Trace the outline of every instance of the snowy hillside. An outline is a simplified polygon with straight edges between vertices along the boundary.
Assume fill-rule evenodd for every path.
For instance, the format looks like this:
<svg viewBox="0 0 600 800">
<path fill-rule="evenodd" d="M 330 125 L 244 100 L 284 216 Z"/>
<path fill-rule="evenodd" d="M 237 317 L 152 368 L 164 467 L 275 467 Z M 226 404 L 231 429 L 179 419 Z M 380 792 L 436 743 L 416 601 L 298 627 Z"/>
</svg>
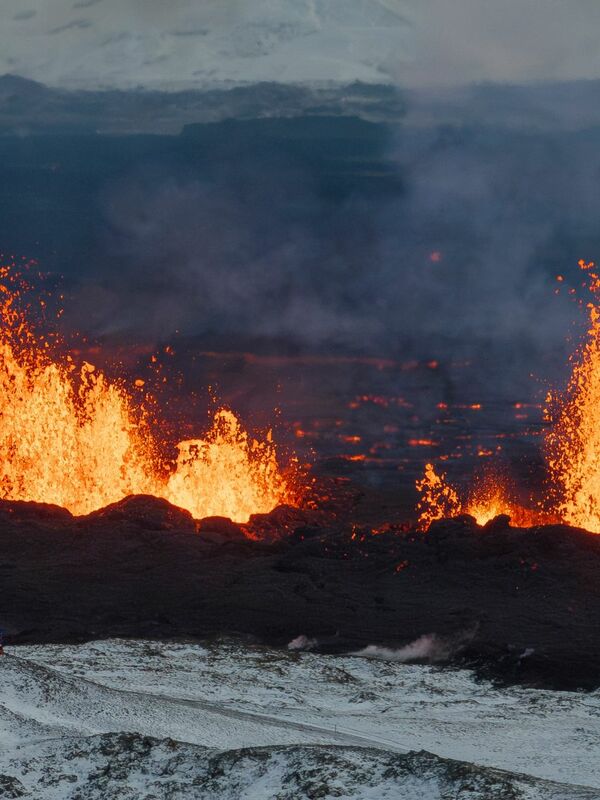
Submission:
<svg viewBox="0 0 600 800">
<path fill-rule="evenodd" d="M 36 800 L 126 800 L 241 800 L 300 800 L 338 798 L 363 800 L 450 800 L 461 798 L 472 800 L 598 800 L 598 791 L 561 785 L 445 760 L 426 753 L 392 754 L 374 750 L 345 747 L 283 746 L 255 749 L 217 751 L 170 740 L 158 740 L 133 734 L 107 734 L 95 737 L 52 740 L 23 748 L 12 763 L 10 775 L 0 775 L 0 796 Z"/>
<path fill-rule="evenodd" d="M 399 0 L 257 0 L 251 3 L 217 0 L 199 3 L 146 4 L 143 10 L 135 0 L 90 0 L 73 4 L 70 0 L 55 0 L 51 8 L 23 13 L 21 0 L 3 1 L 0 70 L 16 73 L 53 84 L 91 88 L 96 86 L 158 88 L 214 85 L 222 82 L 247 83 L 276 80 L 282 82 L 337 81 L 386 82 L 390 68 L 406 58 L 409 27 L 402 14 L 404 4 Z"/>
<path fill-rule="evenodd" d="M 281 652 L 224 641 L 209 646 L 113 641 L 77 646 L 35 646 L 17 648 L 0 660 L 0 797 L 61 798 L 180 798 L 275 798 L 342 797 L 434 800 L 468 796 L 470 800 L 526 800 L 592 800 L 600 797 L 600 696 L 516 689 L 500 690 L 474 682 L 469 674 L 355 657 L 329 657 L 307 653 Z M 126 781 L 131 788 L 119 794 Z"/>
</svg>

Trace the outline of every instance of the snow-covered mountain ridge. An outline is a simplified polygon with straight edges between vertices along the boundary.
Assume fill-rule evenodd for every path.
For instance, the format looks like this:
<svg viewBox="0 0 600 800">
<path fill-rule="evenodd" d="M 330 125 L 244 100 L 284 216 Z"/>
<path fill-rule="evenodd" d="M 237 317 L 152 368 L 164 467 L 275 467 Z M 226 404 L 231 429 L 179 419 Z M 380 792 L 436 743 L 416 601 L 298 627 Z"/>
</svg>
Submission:
<svg viewBox="0 0 600 800">
<path fill-rule="evenodd" d="M 390 82 L 390 69 L 407 57 L 409 25 L 403 15 L 403 3 L 393 0 L 256 0 L 252 3 L 235 0 L 210 0 L 200 3 L 146 4 L 143 11 L 134 0 L 75 3 L 59 0 L 43 11 L 23 14 L 21 0 L 5 0 L 3 7 L 3 29 L 0 71 L 12 71 L 55 85 L 85 88 L 104 86 L 112 88 L 184 88 L 278 80 L 282 82 Z"/>
</svg>

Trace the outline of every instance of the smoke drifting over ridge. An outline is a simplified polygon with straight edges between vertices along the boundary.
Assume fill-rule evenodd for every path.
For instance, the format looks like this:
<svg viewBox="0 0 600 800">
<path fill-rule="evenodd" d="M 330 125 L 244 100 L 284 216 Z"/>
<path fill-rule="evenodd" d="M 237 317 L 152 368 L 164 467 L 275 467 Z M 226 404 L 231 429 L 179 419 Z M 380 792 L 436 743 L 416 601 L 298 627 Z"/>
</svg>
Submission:
<svg viewBox="0 0 600 800">
<path fill-rule="evenodd" d="M 396 649 L 371 645 L 353 654 L 360 657 L 404 663 L 418 662 L 433 663 L 448 661 L 451 656 L 460 649 L 464 642 L 457 638 L 457 640 L 440 638 L 435 634 L 425 634 L 404 647 Z"/>
<path fill-rule="evenodd" d="M 182 169 L 144 168 L 106 186 L 101 203 L 105 279 L 100 293 L 85 289 L 94 302 L 80 301 L 84 319 L 99 335 L 128 329 L 164 339 L 177 330 L 183 334 L 243 339 L 266 338 L 307 348 L 435 358 L 504 354 L 506 361 L 521 361 L 529 371 L 545 360 L 562 365 L 571 346 L 564 342 L 578 313 L 566 290 L 556 296 L 556 274 L 576 277 L 578 257 L 593 258 L 600 246 L 596 223 L 600 199 L 597 181 L 600 165 L 596 131 L 557 134 L 485 127 L 372 128 L 382 133 L 373 157 L 321 162 L 304 153 L 300 159 L 267 139 L 269 154 L 256 147 L 256 131 L 240 125 L 241 145 L 233 147 L 223 163 L 217 155 L 207 175 L 189 177 Z M 340 142 L 348 135 L 343 119 L 330 121 Z M 290 121 L 284 140 L 297 124 Z"/>
<path fill-rule="evenodd" d="M 579 285 L 578 258 L 598 259 L 599 130 L 588 110 L 595 107 L 598 85 L 579 84 L 569 93 L 564 85 L 483 87 L 463 92 L 406 93 L 404 99 L 390 88 L 353 85 L 324 95 L 307 91 L 300 105 L 272 86 L 210 96 L 213 124 L 189 124 L 181 135 L 148 135 L 151 119 L 190 119 L 191 108 L 202 107 L 203 92 L 188 98 L 187 117 L 171 113 L 172 95 L 123 93 L 103 106 L 99 93 L 90 97 L 106 111 L 105 131 L 126 103 L 141 135 L 91 135 L 90 98 L 66 93 L 48 99 L 44 126 L 36 136 L 16 135 L 45 88 L 28 82 L 4 81 L 5 114 L 11 114 L 0 143 L 3 213 L 0 236 L 5 251 L 38 258 L 41 269 L 64 274 L 69 297 L 64 324 L 94 336 L 169 341 L 178 331 L 207 347 L 238 349 L 257 345 L 319 352 L 349 352 L 403 359 L 479 359 L 496 373 L 518 370 L 552 378 L 565 369 L 572 321 L 583 318 L 567 294 L 570 285 Z M 361 101 L 350 106 L 377 123 L 350 116 L 347 97 Z M 557 297 L 557 274 L 566 276 Z M 382 114 L 392 101 L 393 115 Z"/>
</svg>

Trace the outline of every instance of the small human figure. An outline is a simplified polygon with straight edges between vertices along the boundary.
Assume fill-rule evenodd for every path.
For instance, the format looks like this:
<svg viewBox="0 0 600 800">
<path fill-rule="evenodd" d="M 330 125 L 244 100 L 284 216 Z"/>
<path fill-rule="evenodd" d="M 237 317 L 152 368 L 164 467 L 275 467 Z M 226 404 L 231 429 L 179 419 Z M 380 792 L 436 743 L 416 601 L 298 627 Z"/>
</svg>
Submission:
<svg viewBox="0 0 600 800">
<path fill-rule="evenodd" d="M 0 629 L 0 656 L 4 656 L 4 639 L 6 632 L 2 629 Z"/>
</svg>

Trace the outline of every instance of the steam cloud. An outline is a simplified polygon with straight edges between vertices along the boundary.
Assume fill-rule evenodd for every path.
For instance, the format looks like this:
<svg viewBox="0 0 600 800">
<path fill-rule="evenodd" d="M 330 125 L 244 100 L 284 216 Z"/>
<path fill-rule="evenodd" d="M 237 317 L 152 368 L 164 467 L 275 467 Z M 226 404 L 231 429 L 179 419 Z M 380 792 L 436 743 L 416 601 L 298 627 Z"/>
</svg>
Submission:
<svg viewBox="0 0 600 800">
<path fill-rule="evenodd" d="M 286 648 L 290 651 L 309 651 L 314 649 L 318 643 L 316 639 L 308 637 L 305 635 L 300 635 L 289 642 Z"/>
<path fill-rule="evenodd" d="M 354 656 L 404 663 L 425 661 L 434 663 L 447 660 L 454 650 L 449 641 L 441 640 L 434 634 L 428 634 L 421 637 L 401 649 L 394 649 L 371 645 L 355 653 Z"/>
<path fill-rule="evenodd" d="M 383 647 L 375 645 L 371 645 L 353 654 L 354 656 L 404 663 L 418 662 L 437 663 L 445 662 L 461 650 L 472 639 L 476 632 L 477 625 L 469 629 L 451 636 L 440 636 L 434 633 L 422 636 L 402 648 L 396 649 Z"/>
</svg>

